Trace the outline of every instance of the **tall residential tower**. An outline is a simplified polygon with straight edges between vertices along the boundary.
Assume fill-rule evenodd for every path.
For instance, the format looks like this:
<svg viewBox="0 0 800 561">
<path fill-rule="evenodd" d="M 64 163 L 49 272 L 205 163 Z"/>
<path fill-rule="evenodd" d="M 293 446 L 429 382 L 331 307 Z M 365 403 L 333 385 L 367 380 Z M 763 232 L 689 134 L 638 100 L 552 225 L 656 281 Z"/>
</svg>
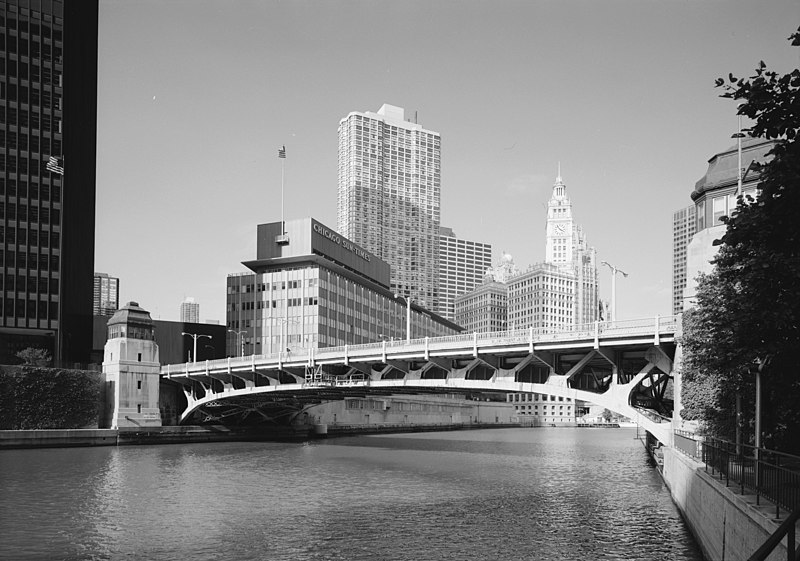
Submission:
<svg viewBox="0 0 800 561">
<path fill-rule="evenodd" d="M 415 122 L 406 121 L 403 108 L 385 104 L 376 112 L 352 112 L 339 123 L 338 172 L 338 232 L 390 264 L 391 268 L 391 291 L 431 310 L 439 310 L 439 239 L 441 170 L 439 133 L 425 129 Z"/>
</svg>

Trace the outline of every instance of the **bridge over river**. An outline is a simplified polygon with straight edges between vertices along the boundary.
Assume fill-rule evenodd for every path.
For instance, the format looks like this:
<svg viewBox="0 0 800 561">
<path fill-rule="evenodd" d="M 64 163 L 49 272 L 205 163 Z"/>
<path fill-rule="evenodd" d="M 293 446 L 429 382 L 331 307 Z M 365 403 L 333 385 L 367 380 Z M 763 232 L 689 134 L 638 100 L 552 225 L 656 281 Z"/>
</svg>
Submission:
<svg viewBox="0 0 800 561">
<path fill-rule="evenodd" d="M 671 444 L 672 393 L 677 334 L 681 333 L 679 315 L 653 318 L 587 324 L 569 331 L 552 332 L 534 329 L 460 335 L 323 348 L 293 349 L 286 352 L 162 366 L 161 377 L 181 384 L 188 403 L 180 422 L 238 423 L 245 419 L 290 419 L 312 404 L 351 397 L 430 393 L 471 395 L 532 392 L 591 402 L 632 419 L 664 444 Z"/>
</svg>

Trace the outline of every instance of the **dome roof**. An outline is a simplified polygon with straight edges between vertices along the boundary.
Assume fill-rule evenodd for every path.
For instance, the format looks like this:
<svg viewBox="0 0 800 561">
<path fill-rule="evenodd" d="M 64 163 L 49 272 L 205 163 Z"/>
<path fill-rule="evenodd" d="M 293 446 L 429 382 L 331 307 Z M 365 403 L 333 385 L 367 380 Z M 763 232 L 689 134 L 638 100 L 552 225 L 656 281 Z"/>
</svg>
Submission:
<svg viewBox="0 0 800 561">
<path fill-rule="evenodd" d="M 714 155 L 709 161 L 708 170 L 702 178 L 696 182 L 695 188 L 690 197 L 695 201 L 707 192 L 729 187 L 736 186 L 738 178 L 738 145 L 735 144 L 726 150 Z M 775 141 L 758 138 L 747 137 L 742 139 L 742 168 L 747 169 L 753 161 L 766 163 L 773 157 L 766 154 L 775 146 Z M 758 180 L 759 175 L 751 171 L 746 176 L 744 184 L 748 184 Z"/>
</svg>

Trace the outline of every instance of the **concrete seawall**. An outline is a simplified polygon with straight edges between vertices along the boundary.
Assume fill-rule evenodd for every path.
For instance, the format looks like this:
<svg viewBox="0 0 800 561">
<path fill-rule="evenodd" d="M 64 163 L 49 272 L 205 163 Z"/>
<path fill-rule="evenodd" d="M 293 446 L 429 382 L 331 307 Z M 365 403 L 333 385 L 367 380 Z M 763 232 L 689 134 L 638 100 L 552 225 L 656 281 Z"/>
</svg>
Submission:
<svg viewBox="0 0 800 561">
<path fill-rule="evenodd" d="M 276 427 L 268 431 L 238 430 L 222 426 L 174 426 L 168 427 L 108 429 L 55 429 L 33 430 L 0 430 L 0 449 L 96 446 L 110 446 L 144 444 L 166 444 L 255 440 L 300 440 L 308 438 L 308 428 Z"/>
<path fill-rule="evenodd" d="M 673 448 L 663 447 L 663 476 L 673 498 L 701 548 L 704 556 L 708 561 L 746 561 L 767 539 L 781 523 L 775 520 L 775 507 L 763 499 L 758 507 L 754 495 L 741 494 L 738 487 L 726 487 L 724 482 L 705 472 L 704 464 L 693 459 Z M 777 547 L 769 557 L 770 561 L 786 561 L 785 538 L 784 543 Z"/>
</svg>

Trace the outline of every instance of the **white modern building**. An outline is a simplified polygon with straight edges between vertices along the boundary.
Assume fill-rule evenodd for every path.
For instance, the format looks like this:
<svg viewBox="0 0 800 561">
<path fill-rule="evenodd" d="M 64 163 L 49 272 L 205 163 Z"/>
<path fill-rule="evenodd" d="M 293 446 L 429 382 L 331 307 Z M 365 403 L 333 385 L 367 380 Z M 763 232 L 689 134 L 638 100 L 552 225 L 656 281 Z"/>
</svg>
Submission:
<svg viewBox="0 0 800 561">
<path fill-rule="evenodd" d="M 93 302 L 93 315 L 110 316 L 114 314 L 119 307 L 119 279 L 108 275 L 109 274 L 94 272 L 94 279 Z"/>
<path fill-rule="evenodd" d="M 491 266 L 492 248 L 490 244 L 481 243 L 458 238 L 451 228 L 441 227 L 439 239 L 439 289 L 440 303 L 438 313 L 447 319 L 454 320 L 455 316 L 454 304 L 457 296 L 470 292 L 482 283 L 487 270 Z"/>
<path fill-rule="evenodd" d="M 188 297 L 180 304 L 180 321 L 187 323 L 199 323 L 199 305 L 193 297 Z"/>
<path fill-rule="evenodd" d="M 683 293 L 687 280 L 687 247 L 696 230 L 696 207 L 692 205 L 673 212 L 673 255 L 672 292 L 673 314 L 677 315 L 683 311 Z"/>
<path fill-rule="evenodd" d="M 417 123 L 406 120 L 403 108 L 385 104 L 376 112 L 352 112 L 340 121 L 338 132 L 338 229 L 339 233 L 391 265 L 391 291 L 431 310 L 439 310 L 439 241 L 441 174 L 441 142 L 439 133 L 424 128 Z"/>
</svg>

